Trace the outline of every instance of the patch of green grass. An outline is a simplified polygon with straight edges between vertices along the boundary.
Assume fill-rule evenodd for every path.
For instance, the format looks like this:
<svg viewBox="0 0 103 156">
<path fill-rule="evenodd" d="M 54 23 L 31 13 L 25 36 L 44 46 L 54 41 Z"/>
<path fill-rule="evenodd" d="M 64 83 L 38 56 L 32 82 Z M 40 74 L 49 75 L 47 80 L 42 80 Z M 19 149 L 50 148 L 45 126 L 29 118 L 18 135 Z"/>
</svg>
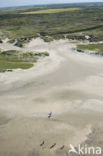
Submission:
<svg viewBox="0 0 103 156">
<path fill-rule="evenodd" d="M 80 8 L 63 8 L 59 9 L 48 9 L 35 11 L 25 12 L 21 14 L 47 14 L 58 13 L 62 12 L 75 11 L 82 9 Z"/>
<path fill-rule="evenodd" d="M 97 53 L 103 53 L 103 44 L 89 44 L 85 45 L 79 45 L 78 44 L 77 49 L 83 51 L 87 50 L 94 51 Z"/>
<path fill-rule="evenodd" d="M 0 52 L 0 72 L 2 72 L 11 69 L 9 70 L 14 69 L 20 68 L 23 69 L 28 69 L 32 67 L 33 67 L 34 63 L 36 63 L 39 58 L 40 57 L 49 56 L 49 53 L 47 52 L 40 52 L 42 53 L 38 52 L 34 53 L 32 52 L 24 53 L 19 51 L 13 50 L 8 50 L 10 51 L 6 51 Z"/>
<path fill-rule="evenodd" d="M 5 70 L 11 69 L 15 69 L 19 68 L 24 69 L 28 69 L 32 67 L 34 65 L 32 63 L 24 62 L 21 61 L 17 59 L 14 59 L 10 58 L 12 59 L 7 58 L 4 56 L 0 56 L 0 72 L 7 71 Z"/>
</svg>

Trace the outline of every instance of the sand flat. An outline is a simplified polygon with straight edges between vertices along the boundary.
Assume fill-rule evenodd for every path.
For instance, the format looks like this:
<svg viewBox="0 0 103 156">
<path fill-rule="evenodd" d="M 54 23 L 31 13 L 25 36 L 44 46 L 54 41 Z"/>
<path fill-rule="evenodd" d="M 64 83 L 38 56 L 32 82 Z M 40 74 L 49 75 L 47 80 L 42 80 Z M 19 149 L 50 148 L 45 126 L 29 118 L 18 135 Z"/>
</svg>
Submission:
<svg viewBox="0 0 103 156">
<path fill-rule="evenodd" d="M 97 132 L 98 132 L 95 136 L 98 145 L 99 140 L 97 136 L 102 136 L 102 132 L 103 128 L 101 119 L 103 116 L 103 94 L 102 96 L 103 88 L 103 58 L 98 56 L 93 56 L 86 54 L 77 53 L 77 52 L 73 50 L 76 44 L 68 43 L 68 40 L 64 40 L 54 41 L 50 43 L 46 43 L 38 37 L 38 39 L 34 39 L 22 49 L 23 51 L 27 50 L 34 51 L 47 51 L 50 53 L 50 57 L 44 59 L 39 61 L 33 68 L 26 70 L 16 70 L 11 73 L 0 73 L 0 112 L 5 114 L 8 122 L 4 122 L 4 124 L 0 125 L 0 155 L 5 156 L 60 156 L 65 156 L 68 154 L 69 144 L 74 144 L 75 146 L 88 140 L 89 134 L 92 133 L 92 129 L 96 126 Z M 47 117 L 49 112 L 53 111 L 53 116 L 50 121 Z M 40 147 L 40 143 L 44 140 L 45 142 L 44 148 Z M 56 145 L 53 149 L 49 149 L 52 144 L 56 143 Z M 65 147 L 62 152 L 59 148 L 64 145 Z M 4 48 L 6 48 L 10 45 L 5 43 Z M 0 48 L 3 48 L 3 45 L 0 45 Z M 0 120 L 4 120 L 1 117 Z"/>
</svg>

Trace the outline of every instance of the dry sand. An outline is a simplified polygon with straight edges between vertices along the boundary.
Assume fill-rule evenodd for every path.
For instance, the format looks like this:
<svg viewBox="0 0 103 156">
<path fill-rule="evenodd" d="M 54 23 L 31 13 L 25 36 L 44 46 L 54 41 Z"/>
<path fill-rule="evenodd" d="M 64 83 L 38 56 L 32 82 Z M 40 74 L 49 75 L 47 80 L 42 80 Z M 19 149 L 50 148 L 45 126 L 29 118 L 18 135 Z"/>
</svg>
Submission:
<svg viewBox="0 0 103 156">
<path fill-rule="evenodd" d="M 96 138 L 102 137 L 102 132 L 103 128 L 102 124 L 103 112 L 103 58 L 98 56 L 93 56 L 85 54 L 78 53 L 72 49 L 75 48 L 75 44 L 69 43 L 68 40 L 64 40 L 54 41 L 50 43 L 46 43 L 39 38 L 38 39 L 34 39 L 21 50 L 26 51 L 47 51 L 50 53 L 50 57 L 40 60 L 33 68 L 26 70 L 16 70 L 10 73 L 0 73 L 0 156 L 68 156 L 69 144 L 77 145 L 84 142 L 89 139 L 89 134 L 91 134 L 94 127 L 98 130 L 95 136 L 95 144 L 99 144 L 100 140 Z M 0 44 L 0 48 L 7 50 L 8 49 L 19 49 L 11 44 L 4 42 L 6 43 Z M 52 119 L 48 120 L 47 116 L 50 111 L 54 112 Z M 45 143 L 43 147 L 40 147 L 40 143 L 44 140 Z M 56 145 L 53 149 L 49 149 L 52 144 L 56 143 Z M 62 150 L 60 150 L 60 147 L 64 145 L 66 147 Z"/>
</svg>

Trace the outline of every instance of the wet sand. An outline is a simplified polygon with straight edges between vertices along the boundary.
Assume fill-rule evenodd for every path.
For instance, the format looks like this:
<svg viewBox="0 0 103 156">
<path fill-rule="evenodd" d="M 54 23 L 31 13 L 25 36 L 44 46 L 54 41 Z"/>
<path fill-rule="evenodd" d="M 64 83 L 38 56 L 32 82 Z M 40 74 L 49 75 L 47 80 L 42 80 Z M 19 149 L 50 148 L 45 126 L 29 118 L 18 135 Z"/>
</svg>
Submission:
<svg viewBox="0 0 103 156">
<path fill-rule="evenodd" d="M 3 156 L 68 156 L 69 144 L 73 144 L 75 146 L 88 140 L 91 133 L 94 127 L 97 132 L 95 136 L 95 145 L 102 140 L 98 139 L 103 137 L 102 132 L 103 128 L 102 124 L 103 112 L 103 58 L 98 56 L 93 56 L 86 54 L 78 53 L 72 49 L 75 48 L 75 44 L 69 43 L 69 40 L 64 40 L 54 41 L 50 43 L 46 43 L 42 40 L 38 38 L 38 39 L 33 40 L 22 49 L 19 50 L 28 51 L 47 51 L 50 53 L 50 57 L 42 59 L 32 68 L 27 70 L 16 70 L 10 73 L 0 73 L 0 131 L 0 155 Z M 0 44 L 0 48 L 5 49 L 16 49 L 16 47 L 6 43 L 2 43 L 4 44 Z M 47 118 L 49 112 L 53 112 L 53 116 L 50 120 Z M 56 145 L 51 150 L 50 147 L 56 143 Z M 40 144 L 44 141 L 44 144 L 41 148 Z M 62 150 L 59 148 L 63 146 L 66 147 Z M 94 144 L 92 139 L 91 143 Z M 101 145 L 103 147 L 101 142 L 100 146 Z"/>
</svg>

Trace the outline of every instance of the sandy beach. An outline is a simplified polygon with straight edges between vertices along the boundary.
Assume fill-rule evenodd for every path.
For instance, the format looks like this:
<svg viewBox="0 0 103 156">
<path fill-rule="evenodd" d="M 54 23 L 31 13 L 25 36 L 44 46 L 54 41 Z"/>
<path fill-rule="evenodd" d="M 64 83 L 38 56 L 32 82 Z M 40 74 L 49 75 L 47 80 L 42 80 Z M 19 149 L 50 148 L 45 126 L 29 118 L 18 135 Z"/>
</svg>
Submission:
<svg viewBox="0 0 103 156">
<path fill-rule="evenodd" d="M 103 135 L 103 127 L 101 118 L 103 118 L 103 58 L 99 56 L 91 55 L 83 53 L 79 53 L 75 50 L 76 44 L 71 43 L 67 40 L 59 40 L 48 43 L 39 38 L 33 39 L 30 43 L 26 44 L 24 48 L 18 48 L 11 44 L 6 42 L 0 44 L 0 48 L 4 50 L 10 50 L 10 49 L 26 51 L 41 52 L 45 51 L 49 52 L 50 56 L 46 58 L 40 59 L 33 68 L 27 70 L 23 70 L 19 69 L 11 72 L 0 73 L 0 156 L 72 156 L 68 152 L 70 143 L 76 146 L 85 142 L 90 145 L 99 146 L 103 147 L 103 143 L 101 139 Z M 49 111 L 53 113 L 52 117 L 49 121 L 48 116 Z M 40 144 L 44 141 L 44 144 L 41 148 Z M 50 147 L 54 144 L 56 144 L 51 150 Z M 62 150 L 60 149 L 63 145 L 64 147 Z M 88 137 L 93 134 L 93 137 Z"/>
</svg>

